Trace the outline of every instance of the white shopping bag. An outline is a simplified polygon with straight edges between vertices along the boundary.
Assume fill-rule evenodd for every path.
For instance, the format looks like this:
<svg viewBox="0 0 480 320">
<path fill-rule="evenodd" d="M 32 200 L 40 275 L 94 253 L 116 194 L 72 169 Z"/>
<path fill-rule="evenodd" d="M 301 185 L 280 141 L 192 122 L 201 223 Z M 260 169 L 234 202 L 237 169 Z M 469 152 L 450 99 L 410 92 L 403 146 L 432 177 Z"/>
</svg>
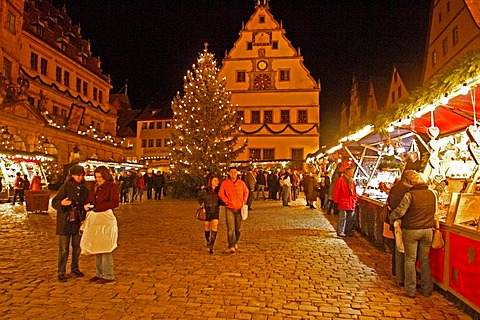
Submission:
<svg viewBox="0 0 480 320">
<path fill-rule="evenodd" d="M 401 225 L 401 221 L 400 220 L 396 220 L 394 223 L 394 227 L 396 246 L 396 250 L 399 252 L 404 253 L 404 247 L 402 233 Z"/>
<path fill-rule="evenodd" d="M 117 221 L 112 209 L 109 210 L 101 212 L 97 212 L 89 211 L 84 222 L 84 229 L 80 244 L 81 248 L 81 253 L 85 255 L 104 253 L 112 252 L 117 247 L 118 231 Z"/>
</svg>

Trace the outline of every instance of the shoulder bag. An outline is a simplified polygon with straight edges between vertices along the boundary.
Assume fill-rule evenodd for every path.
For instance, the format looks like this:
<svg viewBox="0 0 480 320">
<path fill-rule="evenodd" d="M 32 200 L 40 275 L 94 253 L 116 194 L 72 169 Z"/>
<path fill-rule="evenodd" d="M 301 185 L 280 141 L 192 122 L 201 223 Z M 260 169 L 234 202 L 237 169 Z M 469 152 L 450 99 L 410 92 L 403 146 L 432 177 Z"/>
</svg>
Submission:
<svg viewBox="0 0 480 320">
<path fill-rule="evenodd" d="M 201 207 L 197 209 L 196 213 L 195 218 L 201 221 L 205 221 L 207 220 L 207 216 L 206 211 L 203 205 Z"/>
<path fill-rule="evenodd" d="M 434 229 L 433 240 L 431 246 L 434 249 L 441 249 L 444 247 L 444 243 L 443 236 L 441 232 L 439 226 L 440 228 L 439 220 L 436 219 L 436 228 Z"/>
</svg>

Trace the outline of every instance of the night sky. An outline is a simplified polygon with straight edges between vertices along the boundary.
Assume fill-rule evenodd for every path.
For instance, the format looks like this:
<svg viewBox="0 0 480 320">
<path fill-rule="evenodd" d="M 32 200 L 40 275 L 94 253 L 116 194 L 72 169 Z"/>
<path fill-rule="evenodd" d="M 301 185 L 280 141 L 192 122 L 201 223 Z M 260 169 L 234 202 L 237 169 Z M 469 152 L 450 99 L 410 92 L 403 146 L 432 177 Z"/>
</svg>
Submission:
<svg viewBox="0 0 480 320">
<path fill-rule="evenodd" d="M 91 40 L 93 55 L 100 56 L 104 73 L 111 75 L 113 87 L 112 93 L 118 93 L 128 78 L 128 93 L 134 108 L 143 108 L 152 101 L 158 105 L 168 107 L 176 92 L 182 89 L 183 77 L 195 62 L 205 42 L 209 42 L 209 50 L 215 54 L 219 65 L 227 50 L 231 50 L 238 38 L 243 21 L 247 22 L 254 12 L 255 0 L 135 0 L 52 0 L 56 8 L 66 3 L 68 13 L 75 23 L 80 23 L 83 37 Z M 322 85 L 320 98 L 322 123 L 322 144 L 333 144 L 332 138 L 338 125 L 333 119 L 338 119 L 342 101 L 348 105 L 353 73 L 361 80 L 368 81 L 372 76 L 390 77 L 393 65 L 397 63 L 418 63 L 420 70 L 424 59 L 431 0 L 270 0 L 270 11 L 278 22 L 282 21 L 287 37 L 295 48 L 300 47 L 305 65 L 314 79 L 320 78 Z"/>
</svg>

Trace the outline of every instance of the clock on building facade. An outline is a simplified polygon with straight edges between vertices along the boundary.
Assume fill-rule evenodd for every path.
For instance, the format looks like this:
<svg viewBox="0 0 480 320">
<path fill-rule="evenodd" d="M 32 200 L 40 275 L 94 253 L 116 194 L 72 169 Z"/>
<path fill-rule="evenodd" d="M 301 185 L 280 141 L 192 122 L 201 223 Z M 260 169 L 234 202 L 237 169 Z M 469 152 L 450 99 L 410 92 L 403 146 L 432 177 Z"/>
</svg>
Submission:
<svg viewBox="0 0 480 320">
<path fill-rule="evenodd" d="M 263 71 L 263 70 L 267 69 L 268 65 L 267 61 L 263 60 L 259 60 L 261 61 L 258 61 L 257 66 L 258 69 Z"/>
<path fill-rule="evenodd" d="M 271 87 L 271 79 L 269 75 L 267 74 L 258 74 L 254 79 L 254 88 L 257 90 L 263 90 L 270 89 Z"/>
</svg>

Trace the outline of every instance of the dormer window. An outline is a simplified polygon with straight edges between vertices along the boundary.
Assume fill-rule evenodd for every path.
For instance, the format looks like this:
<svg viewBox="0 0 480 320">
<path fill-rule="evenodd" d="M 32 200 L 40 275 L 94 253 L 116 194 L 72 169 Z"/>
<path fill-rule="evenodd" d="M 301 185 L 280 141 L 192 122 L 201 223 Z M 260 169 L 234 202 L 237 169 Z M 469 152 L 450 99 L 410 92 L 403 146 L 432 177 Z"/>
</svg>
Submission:
<svg viewBox="0 0 480 320">
<path fill-rule="evenodd" d="M 36 27 L 36 32 L 38 36 L 43 37 L 45 34 L 45 27 L 39 24 Z"/>
<path fill-rule="evenodd" d="M 75 34 L 70 31 L 68 31 L 63 34 L 71 40 L 75 39 Z"/>
<path fill-rule="evenodd" d="M 87 62 L 87 57 L 88 57 L 84 50 L 82 48 L 82 51 L 78 52 L 77 55 L 80 59 L 82 63 L 82 64 L 86 64 Z"/>
<path fill-rule="evenodd" d="M 69 39 L 65 36 L 63 36 L 58 38 L 57 37 L 56 41 L 59 45 L 62 51 L 66 52 L 67 50 Z"/>
<path fill-rule="evenodd" d="M 261 15 L 260 17 L 259 15 L 259 23 L 261 23 L 261 24 L 265 23 L 265 16 Z"/>
<path fill-rule="evenodd" d="M 52 16 L 51 17 L 50 12 L 46 13 L 48 14 L 42 16 L 41 18 L 44 22 L 45 20 L 47 25 L 48 25 L 49 29 L 53 29 L 54 26 L 57 20 Z"/>
</svg>

